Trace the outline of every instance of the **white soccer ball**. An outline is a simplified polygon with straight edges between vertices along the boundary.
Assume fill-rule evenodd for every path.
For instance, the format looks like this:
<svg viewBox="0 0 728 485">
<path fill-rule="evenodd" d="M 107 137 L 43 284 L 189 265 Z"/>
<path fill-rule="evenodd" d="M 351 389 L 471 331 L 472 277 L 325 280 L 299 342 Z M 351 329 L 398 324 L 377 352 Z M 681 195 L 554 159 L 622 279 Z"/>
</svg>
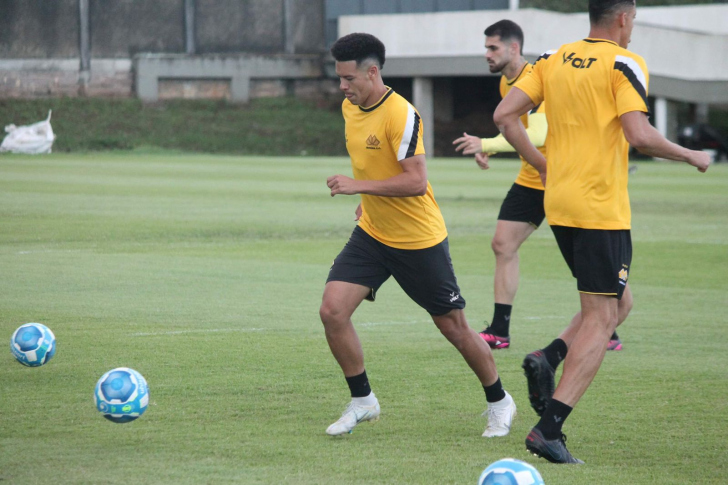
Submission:
<svg viewBox="0 0 728 485">
<path fill-rule="evenodd" d="M 544 485 L 544 482 L 539 472 L 531 465 L 523 461 L 510 458 L 506 458 L 497 461 L 488 466 L 481 474 L 478 481 L 478 485 Z"/>
<path fill-rule="evenodd" d="M 54 356 L 56 349 L 56 339 L 52 331 L 44 325 L 39 323 L 27 323 L 19 327 L 12 335 L 10 341 L 10 348 L 13 355 L 21 364 L 33 367 L 40 366 L 46 363 Z"/>
<path fill-rule="evenodd" d="M 97 410 L 102 413 L 105 418 L 116 423 L 126 423 L 134 420 L 141 416 L 146 410 L 149 402 L 149 395 L 147 382 L 142 375 L 133 369 L 121 367 L 106 372 L 97 382 L 94 393 Z"/>
</svg>

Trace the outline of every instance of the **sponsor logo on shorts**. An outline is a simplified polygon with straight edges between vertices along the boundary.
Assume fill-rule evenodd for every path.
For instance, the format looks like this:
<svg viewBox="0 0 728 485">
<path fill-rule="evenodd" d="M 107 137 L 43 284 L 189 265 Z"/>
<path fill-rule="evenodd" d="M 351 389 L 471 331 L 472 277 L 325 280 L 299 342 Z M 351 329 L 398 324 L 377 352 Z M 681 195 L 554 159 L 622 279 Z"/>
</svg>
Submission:
<svg viewBox="0 0 728 485">
<path fill-rule="evenodd" d="M 623 266 L 621 270 L 619 271 L 618 275 L 620 284 L 625 285 L 627 281 L 628 277 L 628 266 L 624 265 L 621 266 Z"/>
<path fill-rule="evenodd" d="M 453 292 L 451 293 L 450 294 L 450 300 L 449 300 L 451 303 L 459 299 L 460 297 L 460 295 Z"/>
</svg>

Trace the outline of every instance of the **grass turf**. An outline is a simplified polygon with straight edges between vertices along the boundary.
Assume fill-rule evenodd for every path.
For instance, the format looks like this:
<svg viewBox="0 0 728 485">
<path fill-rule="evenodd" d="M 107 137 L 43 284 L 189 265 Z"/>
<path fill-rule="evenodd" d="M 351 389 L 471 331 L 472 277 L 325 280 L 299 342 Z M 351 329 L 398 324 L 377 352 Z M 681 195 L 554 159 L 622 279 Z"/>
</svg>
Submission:
<svg viewBox="0 0 728 485">
<path fill-rule="evenodd" d="M 302 155 L 337 156 L 346 155 L 344 143 L 344 125 L 340 110 L 341 99 L 317 102 L 289 97 L 275 98 L 260 98 L 244 104 L 210 100 L 172 100 L 155 103 L 142 103 L 139 99 L 77 98 L 17 99 L 0 99 L 0 121 L 6 124 L 24 125 L 46 119 L 49 109 L 53 110 L 51 123 L 57 138 L 52 149 L 56 152 L 75 152 L 93 150 L 127 150 L 157 147 L 162 149 L 247 155 Z"/>
<path fill-rule="evenodd" d="M 323 432 L 348 403 L 347 387 L 326 345 L 317 312 L 327 270 L 353 228 L 354 196 L 330 198 L 324 180 L 330 174 L 351 172 L 344 158 L 269 158 L 133 152 L 104 154 L 0 157 L 0 334 L 8 338 L 16 327 L 31 320 L 47 324 L 58 337 L 58 353 L 43 368 L 22 368 L 7 349 L 0 356 L 0 479 L 6 483 L 137 483 L 471 484 L 491 461 L 510 456 L 534 463 L 549 484 L 725 483 L 728 479 L 728 445 L 724 438 L 728 408 L 728 338 L 725 331 L 728 282 L 728 166 L 716 165 L 703 175 L 684 165 L 643 163 L 631 180 L 634 256 L 630 279 L 635 297 L 634 311 L 620 331 L 626 350 L 607 354 L 602 369 L 565 426 L 569 448 L 586 466 L 555 466 L 526 454 L 523 439 L 537 418 L 528 405 L 520 364 L 524 354 L 554 339 L 578 307 L 576 289 L 547 226 L 537 231 L 521 249 L 521 283 L 513 315 L 512 348 L 495 354 L 504 385 L 515 397 L 519 411 L 510 437 L 483 439 L 483 390 L 455 350 L 442 338 L 426 316 L 391 280 L 381 289 L 376 304 L 364 303 L 353 317 L 365 349 L 368 374 L 382 405 L 382 420 L 360 425 L 352 435 L 332 439 Z M 464 158 L 429 161 L 429 176 L 449 227 L 452 256 L 472 327 L 480 328 L 491 315 L 493 259 L 489 246 L 500 204 L 519 167 L 515 161 L 495 161 L 486 173 Z M 151 404 L 145 415 L 131 424 L 117 425 L 104 420 L 92 404 L 93 385 L 105 370 L 124 365 L 140 371 L 150 384 Z"/>
</svg>

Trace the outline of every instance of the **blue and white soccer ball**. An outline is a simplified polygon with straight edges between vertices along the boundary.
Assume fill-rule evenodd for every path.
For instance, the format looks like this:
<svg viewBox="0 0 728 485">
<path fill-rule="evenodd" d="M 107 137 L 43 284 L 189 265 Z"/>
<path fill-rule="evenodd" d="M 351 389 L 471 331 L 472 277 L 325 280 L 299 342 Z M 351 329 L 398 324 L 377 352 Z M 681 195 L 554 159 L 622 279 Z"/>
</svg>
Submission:
<svg viewBox="0 0 728 485">
<path fill-rule="evenodd" d="M 27 323 L 19 327 L 13 334 L 10 340 L 10 345 L 11 351 L 15 358 L 23 365 L 34 367 L 40 366 L 46 363 L 54 356 L 56 349 L 56 339 L 52 331 L 44 325 L 39 323 Z"/>
<path fill-rule="evenodd" d="M 99 379 L 95 387 L 94 396 L 97 409 L 103 414 L 105 418 L 116 423 L 126 423 L 134 420 L 141 416 L 147 408 L 149 401 L 149 395 L 147 382 L 141 374 L 130 368 L 121 367 L 110 370 Z"/>
<path fill-rule="evenodd" d="M 544 482 L 539 472 L 531 465 L 523 461 L 510 458 L 506 458 L 497 461 L 488 466 L 481 474 L 478 481 L 478 485 L 544 485 Z"/>
</svg>

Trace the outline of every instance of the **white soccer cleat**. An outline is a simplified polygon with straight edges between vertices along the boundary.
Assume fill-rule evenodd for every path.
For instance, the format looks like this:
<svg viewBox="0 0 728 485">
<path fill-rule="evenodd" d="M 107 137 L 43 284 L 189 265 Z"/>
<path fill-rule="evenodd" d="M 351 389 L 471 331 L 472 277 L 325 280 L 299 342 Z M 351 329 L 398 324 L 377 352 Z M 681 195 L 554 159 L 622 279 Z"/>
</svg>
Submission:
<svg viewBox="0 0 728 485">
<path fill-rule="evenodd" d="M 488 408 L 482 415 L 487 417 L 487 426 L 482 436 L 490 438 L 503 436 L 507 435 L 510 431 L 512 421 L 516 414 L 516 406 L 514 400 L 508 392 L 505 392 L 506 397 L 500 401 L 493 403 L 488 403 Z"/>
<path fill-rule="evenodd" d="M 358 424 L 364 421 L 378 421 L 380 413 L 380 406 L 377 400 L 373 405 L 365 406 L 357 404 L 351 401 L 339 420 L 329 426 L 326 431 L 327 435 L 336 436 L 352 432 L 353 428 Z"/>
</svg>

